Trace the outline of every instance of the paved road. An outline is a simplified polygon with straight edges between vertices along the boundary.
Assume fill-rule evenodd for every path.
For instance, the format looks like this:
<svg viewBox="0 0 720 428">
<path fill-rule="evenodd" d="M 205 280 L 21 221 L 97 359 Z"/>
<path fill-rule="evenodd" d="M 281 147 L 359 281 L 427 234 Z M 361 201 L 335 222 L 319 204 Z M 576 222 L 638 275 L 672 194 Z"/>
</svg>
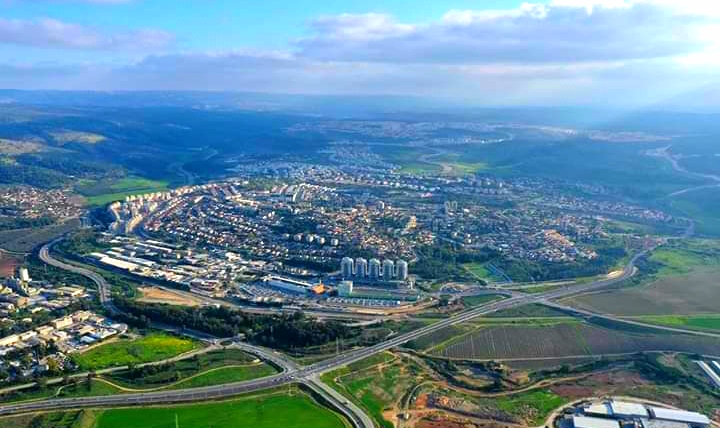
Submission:
<svg viewBox="0 0 720 428">
<path fill-rule="evenodd" d="M 129 405 L 149 403 L 194 401 L 231 396 L 239 393 L 259 390 L 287 383 L 293 380 L 292 374 L 299 370 L 299 366 L 292 360 L 277 352 L 241 342 L 233 344 L 245 351 L 268 361 L 282 370 L 280 374 L 254 381 L 238 383 L 235 387 L 230 389 L 204 388 L 196 389 L 190 394 L 170 394 L 169 401 L 162 397 L 168 395 L 166 390 L 158 393 L 141 393 L 116 396 L 117 400 L 112 400 L 108 405 Z M 306 379 L 297 379 L 297 382 L 305 385 L 327 401 L 332 406 L 341 413 L 353 424 L 354 428 L 374 428 L 373 420 L 353 403 L 347 400 L 335 390 L 322 383 L 317 375 Z M 110 288 L 104 277 L 91 270 L 56 260 L 50 254 L 50 248 L 63 238 L 59 238 L 41 247 L 39 258 L 44 262 L 52 266 L 82 275 L 90 279 L 96 284 L 101 303 L 111 314 L 120 312 L 112 303 Z M 9 414 L 19 411 L 32 411 L 42 408 L 48 410 L 78 407 L 92 407 L 97 405 L 97 400 L 89 399 L 57 399 L 30 403 L 26 403 L 27 407 L 7 406 L 0 408 L 0 414 Z M 118 370 L 123 368 L 114 368 L 107 371 Z M 212 344 L 208 349 L 218 347 Z M 53 383 L 62 382 L 62 378 Z"/>
<path fill-rule="evenodd" d="M 279 374 L 255 380 L 191 389 L 117 395 L 111 396 L 58 399 L 12 404 L 0 406 L 0 415 L 46 410 L 68 409 L 86 407 L 107 407 L 190 402 L 226 398 L 241 394 L 293 383 L 305 383 L 324 390 L 325 388 L 317 384 L 319 375 L 385 351 L 444 328 L 471 320 L 490 313 L 514 307 L 601 289 L 616 284 L 629 278 L 636 273 L 635 262 L 647 252 L 645 251 L 634 256 L 618 277 L 532 295 L 516 294 L 509 298 L 479 306 L 454 316 L 369 347 L 350 351 L 329 359 L 301 368 L 296 367 Z M 64 268 L 82 274 L 86 272 L 91 279 L 98 274 L 88 270 L 58 262 L 50 257 L 45 246 L 45 257 L 53 266 Z M 98 285 L 101 290 L 107 290 L 107 285 L 101 277 Z M 351 405 L 340 402 L 345 405 L 345 411 L 353 411 Z M 360 428 L 367 428 L 363 425 L 356 425 Z M 108 296 L 105 292 L 101 291 L 101 295 Z M 108 305 L 107 298 L 104 304 Z"/>
<path fill-rule="evenodd" d="M 75 273 L 87 277 L 95 283 L 98 289 L 98 293 L 101 304 L 111 313 L 118 313 L 119 311 L 112 302 L 111 298 L 110 287 L 105 278 L 96 272 L 88 269 L 62 262 L 51 257 L 49 251 L 51 247 L 64 238 L 58 238 L 45 245 L 39 250 L 39 258 L 45 263 L 54 267 Z"/>
</svg>

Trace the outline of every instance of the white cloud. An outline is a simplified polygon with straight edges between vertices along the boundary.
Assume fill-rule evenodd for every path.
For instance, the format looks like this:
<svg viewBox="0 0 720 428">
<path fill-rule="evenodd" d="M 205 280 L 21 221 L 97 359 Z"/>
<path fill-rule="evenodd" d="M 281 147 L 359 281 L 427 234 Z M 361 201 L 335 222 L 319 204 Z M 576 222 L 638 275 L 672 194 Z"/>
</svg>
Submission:
<svg viewBox="0 0 720 428">
<path fill-rule="evenodd" d="M 312 25 L 313 35 L 296 42 L 300 55 L 320 60 L 392 62 L 403 63 L 558 63 L 646 59 L 677 56 L 699 51 L 711 44 L 720 24 L 720 20 L 699 13 L 698 6 L 688 7 L 647 0 L 628 1 L 618 0 L 554 0 L 548 4 L 526 3 L 517 8 L 508 10 L 451 10 L 438 22 L 422 25 L 401 23 L 386 15 L 343 15 L 323 18 Z"/>
<path fill-rule="evenodd" d="M 497 105 L 520 104 L 647 105 L 670 99 L 691 103 L 683 94 L 702 94 L 699 88 L 719 86 L 720 77 L 720 10 L 713 2 L 656 0 L 550 0 L 546 3 L 527 3 L 510 10 L 451 10 L 434 22 L 407 23 L 385 14 L 346 14 L 320 17 L 309 23 L 309 35 L 291 42 L 288 50 L 276 51 L 239 49 L 227 51 L 162 53 L 173 38 L 165 33 L 131 32 L 108 34 L 94 29 L 52 21 L 0 21 L 0 42 L 88 50 L 145 48 L 151 54 L 134 63 L 122 66 L 92 63 L 63 66 L 55 64 L 13 64 L 0 66 L 0 87 L 61 87 L 65 89 L 155 89 L 230 90 L 287 93 L 377 95 L 382 94 L 442 97 L 475 104 Z M 720 99 L 699 100 L 720 107 Z"/>
<path fill-rule="evenodd" d="M 82 49 L 133 50 L 144 51 L 165 47 L 174 39 L 173 35 L 164 31 L 149 29 L 144 29 L 111 33 L 105 33 L 90 27 L 69 23 L 54 19 L 46 18 L 35 20 L 10 20 L 0 18 L 0 43 L 47 48 Z"/>
</svg>

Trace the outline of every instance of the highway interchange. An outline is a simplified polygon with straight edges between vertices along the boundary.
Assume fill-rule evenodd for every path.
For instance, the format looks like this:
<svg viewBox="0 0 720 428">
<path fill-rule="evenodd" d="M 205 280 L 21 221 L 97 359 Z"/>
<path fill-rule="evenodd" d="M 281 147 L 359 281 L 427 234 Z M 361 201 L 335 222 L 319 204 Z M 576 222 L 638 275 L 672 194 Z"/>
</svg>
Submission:
<svg viewBox="0 0 720 428">
<path fill-rule="evenodd" d="M 321 382 L 320 375 L 396 347 L 423 336 L 453 325 L 459 324 L 497 311 L 534 303 L 546 303 L 550 300 L 603 289 L 628 279 L 636 273 L 635 262 L 648 252 L 644 251 L 634 256 L 618 276 L 580 285 L 564 287 L 537 294 L 512 293 L 508 298 L 478 306 L 456 315 L 368 347 L 352 350 L 302 368 L 280 354 L 246 344 L 241 345 L 246 350 L 280 367 L 283 371 L 275 375 L 253 380 L 198 388 L 164 391 L 112 395 L 108 396 L 56 399 L 8 404 L 0 407 L 0 416 L 38 411 L 63 410 L 79 408 L 125 406 L 178 403 L 223 399 L 246 393 L 292 384 L 303 384 L 322 397 L 347 417 L 356 428 L 373 428 L 372 420 L 360 409 L 333 389 Z M 118 312 L 111 301 L 109 285 L 102 276 L 93 271 L 54 259 L 48 250 L 57 240 L 40 248 L 39 256 L 44 263 L 88 277 L 97 284 L 101 302 L 110 312 Z"/>
</svg>

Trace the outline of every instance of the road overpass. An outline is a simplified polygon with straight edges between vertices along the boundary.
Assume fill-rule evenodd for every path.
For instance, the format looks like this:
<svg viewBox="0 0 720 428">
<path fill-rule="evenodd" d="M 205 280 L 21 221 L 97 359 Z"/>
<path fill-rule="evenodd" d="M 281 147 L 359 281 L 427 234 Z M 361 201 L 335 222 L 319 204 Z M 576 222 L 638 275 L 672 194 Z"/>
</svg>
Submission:
<svg viewBox="0 0 720 428">
<path fill-rule="evenodd" d="M 282 373 L 260 379 L 199 388 L 106 396 L 57 399 L 11 404 L 0 406 L 0 415 L 6 415 L 39 411 L 102 407 L 151 405 L 180 403 L 224 399 L 242 394 L 294 383 L 314 385 L 313 389 L 328 392 L 319 379 L 320 375 L 401 345 L 425 335 L 458 324 L 498 311 L 515 307 L 607 288 L 631 277 L 636 273 L 635 262 L 648 252 L 643 251 L 632 258 L 620 276 L 575 286 L 571 286 L 536 294 L 516 294 L 504 300 L 492 302 L 473 308 L 459 314 L 387 340 L 372 346 L 349 351 L 332 358 L 301 368 L 295 366 Z M 44 261 L 48 260 L 54 266 L 81 274 L 85 274 L 99 285 L 100 295 L 104 297 L 103 305 L 113 307 L 109 297 L 109 288 L 102 277 L 95 279 L 98 274 L 88 270 L 56 261 L 50 255 L 46 245 L 41 252 Z M 338 397 L 330 396 L 329 402 L 342 405 L 344 415 L 350 412 L 355 413 L 354 405 L 347 400 L 339 401 Z M 350 418 L 353 423 L 364 423 L 365 415 L 358 420 Z M 365 428 L 365 425 L 355 425 L 359 428 Z"/>
</svg>

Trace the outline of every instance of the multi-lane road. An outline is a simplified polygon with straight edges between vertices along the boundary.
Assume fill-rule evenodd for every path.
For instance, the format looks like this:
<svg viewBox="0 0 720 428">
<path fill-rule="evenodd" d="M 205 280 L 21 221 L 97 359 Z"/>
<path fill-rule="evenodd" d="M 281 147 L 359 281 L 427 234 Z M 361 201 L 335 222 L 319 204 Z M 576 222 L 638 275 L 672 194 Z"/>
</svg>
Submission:
<svg viewBox="0 0 720 428">
<path fill-rule="evenodd" d="M 284 368 L 283 372 L 275 375 L 255 380 L 198 388 L 178 390 L 114 395 L 110 396 L 57 399 L 11 404 L 0 406 L 0 415 L 49 410 L 95 407 L 125 406 L 202 401 L 226 398 L 244 393 L 256 391 L 293 383 L 306 384 L 324 397 L 347 416 L 357 428 L 372 428 L 372 421 L 353 404 L 323 384 L 319 379 L 320 375 L 401 345 L 425 335 L 458 324 L 501 310 L 533 303 L 540 303 L 553 299 L 599 290 L 614 285 L 631 277 L 636 271 L 635 262 L 647 252 L 643 251 L 634 257 L 617 277 L 575 286 L 568 286 L 543 293 L 531 294 L 514 293 L 511 297 L 476 307 L 451 317 L 398 336 L 369 347 L 348 351 L 337 356 L 305 367 L 299 367 L 276 354 L 265 353 L 263 357 Z M 40 250 L 40 258 L 50 265 L 83 275 L 91 279 L 97 284 L 103 305 L 112 310 L 118 310 L 112 305 L 108 286 L 104 279 L 95 272 L 76 266 L 67 264 L 53 259 L 49 252 L 49 244 Z"/>
<path fill-rule="evenodd" d="M 98 289 L 99 300 L 106 309 L 112 313 L 119 312 L 112 302 L 110 288 L 104 277 L 94 271 L 81 267 L 62 262 L 53 258 L 50 254 L 50 248 L 64 238 L 58 238 L 42 246 L 38 254 L 40 259 L 45 263 L 51 266 L 81 275 L 86 277 L 94 282 Z"/>
</svg>

